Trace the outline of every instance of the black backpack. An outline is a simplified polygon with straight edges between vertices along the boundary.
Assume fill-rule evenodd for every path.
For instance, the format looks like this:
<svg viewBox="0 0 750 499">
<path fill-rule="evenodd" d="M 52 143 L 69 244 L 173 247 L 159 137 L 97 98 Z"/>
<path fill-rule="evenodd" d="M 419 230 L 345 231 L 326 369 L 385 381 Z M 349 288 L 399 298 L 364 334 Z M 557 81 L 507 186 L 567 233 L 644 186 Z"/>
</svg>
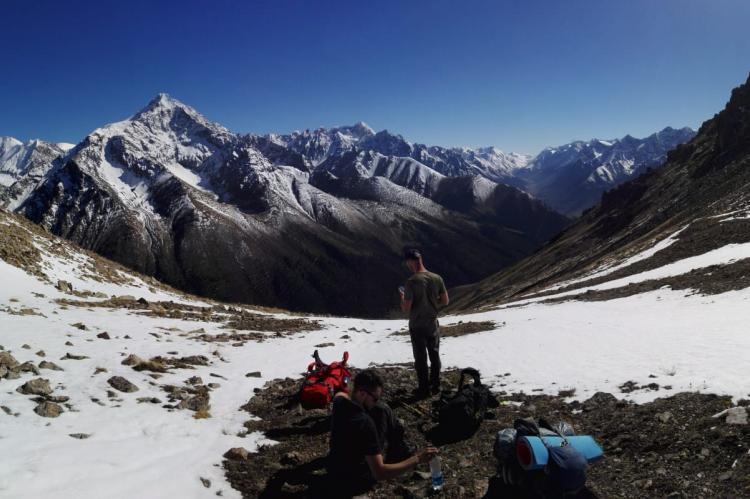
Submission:
<svg viewBox="0 0 750 499">
<path fill-rule="evenodd" d="M 561 446 L 550 446 L 542 439 L 549 453 L 548 463 L 545 469 L 547 480 L 547 490 L 557 497 L 564 497 L 574 495 L 581 491 L 586 485 L 586 473 L 588 466 L 588 462 L 583 454 L 570 445 L 564 435 L 552 429 L 564 440 Z"/>
<path fill-rule="evenodd" d="M 481 383 L 479 371 L 472 368 L 466 368 L 461 371 L 461 375 L 457 391 L 452 396 L 444 397 L 441 401 L 441 406 L 438 413 L 439 426 L 446 432 L 456 435 L 471 435 L 478 427 L 484 418 L 488 407 L 498 407 L 497 402 L 487 387 Z M 473 378 L 473 383 L 469 384 L 464 383 L 466 374 Z"/>
</svg>

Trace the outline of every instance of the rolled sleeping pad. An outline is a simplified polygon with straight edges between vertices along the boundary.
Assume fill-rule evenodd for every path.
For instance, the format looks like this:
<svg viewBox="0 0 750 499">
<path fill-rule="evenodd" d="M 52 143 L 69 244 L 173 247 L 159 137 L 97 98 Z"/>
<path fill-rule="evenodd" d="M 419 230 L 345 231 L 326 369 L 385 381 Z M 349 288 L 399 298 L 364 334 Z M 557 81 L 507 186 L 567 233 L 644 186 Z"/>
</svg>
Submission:
<svg viewBox="0 0 750 499">
<path fill-rule="evenodd" d="M 524 470 L 535 470 L 543 468 L 548 462 L 549 454 L 545 442 L 549 447 L 561 446 L 564 438 L 557 436 L 547 436 L 543 437 L 531 436 L 522 436 L 517 439 L 516 446 L 516 452 L 519 463 Z M 566 439 L 571 446 L 582 454 L 589 463 L 595 462 L 603 457 L 603 451 L 594 438 L 588 435 L 577 435 L 575 436 L 567 436 Z"/>
</svg>

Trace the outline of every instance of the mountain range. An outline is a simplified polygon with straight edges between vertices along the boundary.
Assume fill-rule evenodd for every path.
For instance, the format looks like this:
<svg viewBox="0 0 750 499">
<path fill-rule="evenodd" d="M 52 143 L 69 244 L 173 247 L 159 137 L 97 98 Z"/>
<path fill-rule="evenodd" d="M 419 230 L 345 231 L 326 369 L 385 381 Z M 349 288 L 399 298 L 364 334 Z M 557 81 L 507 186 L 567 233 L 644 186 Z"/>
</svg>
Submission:
<svg viewBox="0 0 750 499">
<path fill-rule="evenodd" d="M 628 135 L 620 139 L 577 141 L 558 147 L 548 147 L 536 156 L 504 152 L 494 147 L 476 148 L 449 148 L 412 143 L 400 136 L 384 130 L 376 133 L 362 122 L 353 126 L 325 129 L 307 130 L 286 135 L 271 134 L 266 137 L 269 141 L 302 154 L 311 166 L 319 165 L 331 157 L 337 157 L 348 151 L 369 151 L 388 158 L 397 158 L 403 170 L 408 158 L 428 168 L 422 177 L 434 176 L 435 172 L 449 177 L 474 176 L 516 187 L 530 194 L 555 210 L 568 216 L 579 216 L 581 212 L 597 203 L 604 192 L 664 162 L 667 152 L 692 138 L 696 132 L 688 127 L 677 129 L 668 127 L 645 138 L 638 139 Z M 384 169 L 385 157 L 376 161 L 381 165 L 380 176 Z"/>
<path fill-rule="evenodd" d="M 417 145 L 385 130 L 377 133 L 364 124 L 281 135 L 236 134 L 209 120 L 190 107 L 162 93 L 131 118 L 97 129 L 75 146 L 35 141 L 25 144 L 7 137 L 0 144 L 0 205 L 16 211 L 53 232 L 134 269 L 193 293 L 220 299 L 308 311 L 367 316 L 383 315 L 395 305 L 395 294 L 391 292 L 405 276 L 399 257 L 404 246 L 420 246 L 428 256 L 427 263 L 453 286 L 476 282 L 532 253 L 569 223 L 569 219 L 549 208 L 547 200 L 591 202 L 595 194 L 656 163 L 667 148 L 693 132 L 667 129 L 646 139 L 580 142 L 554 150 L 549 148 L 535 158 L 489 148 L 473 149 Z M 592 170 L 586 179 L 577 173 Z M 564 186 L 562 197 L 554 186 Z"/>
<path fill-rule="evenodd" d="M 478 178 L 448 178 L 408 158 L 392 168 L 378 153 L 349 151 L 314 165 L 312 159 L 265 137 L 234 134 L 167 95 L 160 95 L 131 118 L 96 130 L 70 150 L 46 163 L 32 189 L 17 189 L 18 180 L 2 190 L 3 203 L 54 233 L 148 275 L 200 295 L 298 310 L 364 315 L 382 315 L 394 305 L 397 287 L 405 275 L 399 257 L 405 244 L 423 247 L 431 265 L 453 284 L 472 282 L 528 255 L 569 221 L 517 189 Z M 15 171 L 6 167 L 6 178 L 25 177 L 20 161 Z"/>
</svg>

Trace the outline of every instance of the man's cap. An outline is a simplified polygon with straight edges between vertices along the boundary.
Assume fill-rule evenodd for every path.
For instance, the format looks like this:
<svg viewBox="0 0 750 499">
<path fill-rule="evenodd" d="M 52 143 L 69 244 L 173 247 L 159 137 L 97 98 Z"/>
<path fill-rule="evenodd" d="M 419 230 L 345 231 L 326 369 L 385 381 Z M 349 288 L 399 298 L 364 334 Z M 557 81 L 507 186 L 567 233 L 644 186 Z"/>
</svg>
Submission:
<svg viewBox="0 0 750 499">
<path fill-rule="evenodd" d="M 413 249 L 406 249 L 404 252 L 404 259 L 407 260 L 417 260 L 421 258 L 422 256 L 419 250 L 415 249 L 411 248 Z"/>
</svg>

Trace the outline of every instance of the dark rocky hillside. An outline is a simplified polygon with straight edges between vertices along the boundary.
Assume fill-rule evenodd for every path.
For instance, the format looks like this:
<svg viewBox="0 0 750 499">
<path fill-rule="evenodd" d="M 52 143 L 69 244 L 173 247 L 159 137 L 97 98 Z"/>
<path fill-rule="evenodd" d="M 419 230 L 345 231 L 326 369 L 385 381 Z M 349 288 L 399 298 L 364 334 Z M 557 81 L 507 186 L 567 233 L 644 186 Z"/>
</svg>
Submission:
<svg viewBox="0 0 750 499">
<path fill-rule="evenodd" d="M 586 212 L 580 219 L 534 255 L 514 266 L 476 284 L 462 288 L 454 294 L 453 310 L 466 309 L 491 305 L 524 295 L 531 295 L 553 284 L 580 277 L 591 271 L 609 266 L 650 247 L 681 229 L 676 243 L 646 259 L 618 271 L 618 277 L 641 272 L 689 256 L 698 255 L 731 243 L 750 242 L 750 228 L 745 219 L 750 203 L 750 81 L 744 84 L 733 90 L 729 101 L 724 109 L 702 125 L 694 139 L 670 152 L 665 165 L 607 192 L 603 197 L 600 204 Z M 723 280 L 719 289 L 730 289 L 743 274 L 726 268 L 706 276 L 702 285 L 707 288 L 725 272 L 732 277 Z M 584 280 L 557 291 L 570 290 L 597 282 Z"/>
</svg>

